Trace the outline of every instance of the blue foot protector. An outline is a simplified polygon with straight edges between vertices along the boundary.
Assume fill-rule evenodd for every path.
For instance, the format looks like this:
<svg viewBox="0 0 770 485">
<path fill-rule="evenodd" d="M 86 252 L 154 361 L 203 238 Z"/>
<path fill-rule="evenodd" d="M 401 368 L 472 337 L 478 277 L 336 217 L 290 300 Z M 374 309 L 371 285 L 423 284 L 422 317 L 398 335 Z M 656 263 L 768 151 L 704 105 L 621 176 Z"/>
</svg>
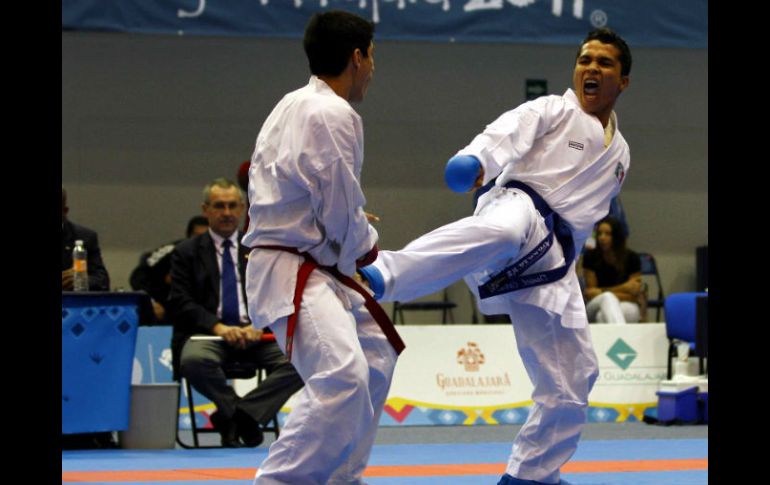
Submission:
<svg viewBox="0 0 770 485">
<path fill-rule="evenodd" d="M 474 156 L 466 155 L 458 155 L 451 158 L 447 163 L 445 170 L 445 181 L 450 189 L 455 192 L 462 193 L 467 192 L 472 189 L 479 175 L 481 167 L 480 161 Z"/>
<path fill-rule="evenodd" d="M 532 480 L 528 480 L 516 478 L 506 473 L 503 476 L 497 485 L 550 485 L 542 482 Z M 561 480 L 555 485 L 571 485 L 567 481 Z"/>
<path fill-rule="evenodd" d="M 370 288 L 374 294 L 374 298 L 377 300 L 381 299 L 385 290 L 385 286 L 384 279 L 381 272 L 373 265 L 369 265 L 359 268 L 357 270 L 368 283 Z"/>
</svg>

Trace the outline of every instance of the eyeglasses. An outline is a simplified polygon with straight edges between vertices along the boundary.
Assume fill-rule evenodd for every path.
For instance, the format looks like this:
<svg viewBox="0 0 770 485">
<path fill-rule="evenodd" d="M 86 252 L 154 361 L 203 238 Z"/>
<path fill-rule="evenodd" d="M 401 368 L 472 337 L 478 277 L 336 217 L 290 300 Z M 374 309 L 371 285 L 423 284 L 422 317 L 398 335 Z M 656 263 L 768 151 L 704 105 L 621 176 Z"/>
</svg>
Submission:
<svg viewBox="0 0 770 485">
<path fill-rule="evenodd" d="M 230 209 L 232 211 L 240 207 L 241 206 L 241 202 L 232 201 L 227 203 L 221 202 L 207 203 L 206 205 L 211 208 L 218 211 L 222 211 L 226 209 Z"/>
</svg>

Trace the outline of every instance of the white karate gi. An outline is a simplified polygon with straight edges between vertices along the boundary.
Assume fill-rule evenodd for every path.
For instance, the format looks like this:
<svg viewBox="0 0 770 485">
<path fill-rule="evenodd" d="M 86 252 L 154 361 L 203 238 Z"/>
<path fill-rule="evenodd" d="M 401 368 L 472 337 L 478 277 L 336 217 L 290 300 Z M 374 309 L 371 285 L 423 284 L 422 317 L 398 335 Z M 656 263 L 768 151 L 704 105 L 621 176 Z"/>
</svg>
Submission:
<svg viewBox="0 0 770 485">
<path fill-rule="evenodd" d="M 396 362 L 396 353 L 365 307 L 363 298 L 320 268 L 312 272 L 304 292 L 294 340 L 292 363 L 306 383 L 276 442 L 271 445 L 268 456 L 261 465 L 254 483 L 260 485 L 360 484 L 363 471 L 367 463 Z M 366 201 L 359 185 L 363 156 L 363 131 L 361 118 L 345 100 L 334 93 L 325 82 L 312 75 L 307 86 L 286 95 L 267 118 L 257 138 L 249 172 L 250 226 L 242 241 L 248 247 L 267 245 L 289 246 L 310 254 L 320 265 L 337 267 L 345 276 L 354 274 L 356 260 L 371 250 L 378 238 L 376 230 L 370 226 L 362 209 Z M 249 255 L 246 285 L 250 317 L 255 327 L 270 326 L 281 348 L 286 352 L 286 319 L 294 310 L 293 300 L 298 270 L 304 258 L 291 253 L 256 248 Z"/>
<path fill-rule="evenodd" d="M 382 274 L 385 285 L 382 301 L 408 301 L 437 291 L 464 277 L 471 290 L 478 297 L 477 286 L 536 247 L 549 234 L 544 221 L 528 195 L 521 190 L 504 188 L 505 183 L 512 180 L 523 182 L 536 191 L 571 227 L 577 255 L 597 221 L 607 214 L 611 198 L 617 195 L 629 166 L 629 149 L 618 129 L 614 111 L 611 118 L 615 131 L 609 146 L 604 147 L 605 131 L 599 119 L 583 111 L 571 88 L 562 96 L 546 96 L 523 104 L 499 117 L 458 154 L 476 156 L 482 164 L 485 184 L 499 175 L 494 187 L 480 197 L 474 215 L 439 228 L 415 240 L 399 251 L 381 251 L 373 264 Z M 584 424 L 588 395 L 598 374 L 598 366 L 587 326 L 586 311 L 573 263 L 569 273 L 559 281 L 477 301 L 481 311 L 487 314 L 510 314 L 519 352 L 535 388 L 533 394 L 534 405 L 526 423 L 514 441 L 506 472 L 514 477 L 548 483 L 559 483 L 559 469 L 574 453 Z M 556 244 L 524 274 L 553 269 L 565 263 L 561 246 Z"/>
</svg>

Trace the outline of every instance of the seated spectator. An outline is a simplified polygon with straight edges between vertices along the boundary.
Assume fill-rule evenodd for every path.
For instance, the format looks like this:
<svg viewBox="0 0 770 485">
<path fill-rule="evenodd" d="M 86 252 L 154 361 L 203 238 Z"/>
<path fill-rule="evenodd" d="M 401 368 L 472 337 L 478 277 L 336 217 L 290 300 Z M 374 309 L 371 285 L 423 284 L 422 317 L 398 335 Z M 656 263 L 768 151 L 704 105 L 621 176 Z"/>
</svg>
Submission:
<svg viewBox="0 0 770 485">
<path fill-rule="evenodd" d="M 174 378 L 185 377 L 198 392 L 211 400 L 218 409 L 210 418 L 225 447 L 257 446 L 263 441 L 262 427 L 267 424 L 289 398 L 305 384 L 275 342 L 261 341 L 263 330 L 253 328 L 248 317 L 244 287 L 247 250 L 240 242 L 242 234 L 237 230 L 245 208 L 244 197 L 237 185 L 226 179 L 216 179 L 204 188 L 202 209 L 209 222 L 208 231 L 179 243 L 172 252 L 171 267 L 171 288 L 167 306 L 173 326 L 172 349 Z M 258 387 L 241 398 L 227 382 L 223 370 L 223 364 L 228 361 L 253 361 L 266 368 L 268 376 Z M 192 335 L 219 335 L 223 340 L 191 340 Z"/>
<path fill-rule="evenodd" d="M 166 306 L 170 289 L 171 253 L 176 245 L 185 239 L 178 239 L 141 255 L 138 266 L 132 272 L 130 276 L 130 284 L 133 290 L 143 290 L 151 297 L 154 313 L 159 324 L 169 324 L 166 318 Z M 208 225 L 208 218 L 199 215 L 193 217 L 188 221 L 186 233 L 187 239 L 207 231 Z"/>
<path fill-rule="evenodd" d="M 583 256 L 583 271 L 585 283 L 584 294 L 589 323 L 611 323 L 616 324 L 635 323 L 641 321 L 644 296 L 642 289 L 641 266 L 638 254 L 627 248 L 622 226 L 617 219 L 607 216 L 596 225 L 596 247 L 585 252 Z"/>
<path fill-rule="evenodd" d="M 608 216 L 617 220 L 621 227 L 622 233 L 625 239 L 628 239 L 630 233 L 622 203 L 619 196 L 617 196 L 611 199 Z M 587 239 L 581 252 L 581 257 L 586 251 L 594 249 L 596 246 L 596 231 L 594 231 Z M 580 268 L 580 264 L 578 264 L 578 274 L 582 288 L 584 284 L 582 280 L 582 271 Z"/>
<path fill-rule="evenodd" d="M 62 186 L 62 291 L 72 291 L 74 276 L 72 251 L 76 240 L 82 240 L 87 251 L 87 266 L 89 287 L 89 291 L 109 291 L 110 285 L 109 275 L 103 262 L 96 232 L 83 226 L 71 222 L 67 217 L 68 211 L 66 190 Z"/>
</svg>

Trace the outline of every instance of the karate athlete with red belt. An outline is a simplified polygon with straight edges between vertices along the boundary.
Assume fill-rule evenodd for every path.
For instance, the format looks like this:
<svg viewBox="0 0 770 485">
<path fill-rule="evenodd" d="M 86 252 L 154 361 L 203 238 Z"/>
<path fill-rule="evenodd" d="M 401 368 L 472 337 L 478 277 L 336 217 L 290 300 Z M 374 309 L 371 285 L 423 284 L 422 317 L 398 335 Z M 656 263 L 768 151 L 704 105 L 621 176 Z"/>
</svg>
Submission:
<svg viewBox="0 0 770 485">
<path fill-rule="evenodd" d="M 306 384 L 277 439 L 272 445 L 254 480 L 255 485 L 363 485 L 361 477 L 367 464 L 398 356 L 404 346 L 391 322 L 367 290 L 354 281 L 355 269 L 376 259 L 378 235 L 363 209 L 366 201 L 360 186 L 364 142 L 362 120 L 349 103 L 363 100 L 374 70 L 373 22 L 340 10 L 313 15 L 305 31 L 304 45 L 312 74 L 307 85 L 284 96 L 267 118 L 258 135 L 249 170 L 250 225 L 242 243 L 251 248 L 246 279 L 250 318 L 256 327 L 268 326 Z"/>
<path fill-rule="evenodd" d="M 628 86 L 631 58 L 627 44 L 613 32 L 603 29 L 590 32 L 578 50 L 571 88 L 562 95 L 543 96 L 503 114 L 447 163 L 445 177 L 451 189 L 462 193 L 484 183 L 474 215 L 436 229 L 412 242 L 400 251 L 381 251 L 374 264 L 360 269 L 378 298 L 384 301 L 407 301 L 438 291 L 463 277 L 477 298 L 480 310 L 487 314 L 508 314 L 512 321 L 518 350 L 534 388 L 532 410 L 515 440 L 506 470 L 498 485 L 564 484 L 558 469 L 573 455 L 586 419 L 587 398 L 599 371 L 588 328 L 585 308 L 573 262 L 596 222 L 608 213 L 611 198 L 617 195 L 629 167 L 629 149 L 619 130 L 613 107 L 618 96 Z"/>
</svg>

